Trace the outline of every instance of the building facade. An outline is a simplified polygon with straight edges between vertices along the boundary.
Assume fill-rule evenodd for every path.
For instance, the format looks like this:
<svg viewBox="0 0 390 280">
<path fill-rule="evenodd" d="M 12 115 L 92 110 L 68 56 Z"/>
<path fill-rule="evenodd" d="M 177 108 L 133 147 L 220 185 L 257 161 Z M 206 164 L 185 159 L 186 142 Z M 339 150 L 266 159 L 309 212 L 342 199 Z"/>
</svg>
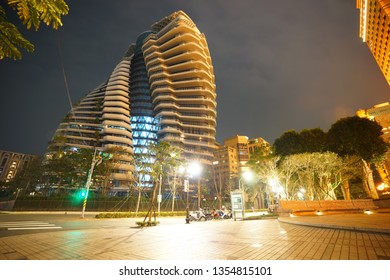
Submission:
<svg viewBox="0 0 390 280">
<path fill-rule="evenodd" d="M 235 147 L 225 146 L 219 146 L 214 153 L 213 172 L 213 176 L 214 182 L 217 186 L 221 185 L 225 186 L 231 184 L 232 182 L 231 180 L 238 177 L 239 171 L 239 166 L 237 149 Z"/>
<path fill-rule="evenodd" d="M 234 147 L 237 151 L 237 159 L 239 166 L 239 172 L 243 172 L 246 168 L 246 162 L 250 160 L 248 144 L 250 139 L 246 136 L 244 136 L 236 135 L 229 138 L 225 139 L 224 144 L 224 146 Z"/>
<path fill-rule="evenodd" d="M 219 146 L 214 153 L 213 172 L 215 180 L 215 184 L 222 184 L 226 186 L 236 185 L 232 187 L 236 187 L 237 183 L 241 175 L 246 171 L 250 171 L 247 163 L 250 159 L 251 155 L 260 149 L 266 156 L 270 151 L 271 145 L 261 137 L 249 139 L 247 136 L 235 135 L 225 140 L 223 145 Z"/>
<path fill-rule="evenodd" d="M 358 110 L 356 113 L 356 115 L 362 118 L 367 118 L 371 120 L 375 120 L 378 124 L 382 126 L 383 138 L 387 143 L 390 143 L 390 105 L 389 101 L 384 103 L 375 105 L 371 108 Z"/>
<path fill-rule="evenodd" d="M 165 141 L 182 150 L 182 158 L 187 161 L 196 160 L 211 167 L 215 146 L 216 124 L 216 89 L 212 63 L 205 36 L 198 29 L 192 20 L 183 11 L 178 11 L 152 25 L 151 30 L 141 33 L 134 44 L 132 44 L 107 81 L 86 95 L 70 112 L 59 126 L 48 148 L 48 157 L 61 147 L 94 149 L 105 151 L 118 147 L 123 151 L 120 164 L 112 174 L 112 180 L 116 188 L 127 187 L 132 178 L 132 174 L 136 167 L 132 159 L 135 154 L 145 154 L 147 144 Z"/>
<path fill-rule="evenodd" d="M 367 118 L 378 123 L 382 128 L 382 136 L 384 141 L 390 145 L 390 103 L 388 102 L 375 105 L 372 108 L 357 110 L 356 115 L 362 118 Z M 376 163 L 375 165 L 376 169 L 381 177 L 381 178 L 386 184 L 390 186 L 390 151 L 388 151 L 385 159 L 383 163 Z"/>
<path fill-rule="evenodd" d="M 17 174 L 27 167 L 29 163 L 33 160 L 37 158 L 37 156 L 33 155 L 0 150 L 0 182 L 7 183 L 14 179 Z"/>
<path fill-rule="evenodd" d="M 387 81 L 390 85 L 390 11 L 390 0 L 357 0 L 356 5 L 360 12 L 360 22 L 359 35 L 368 46 L 376 61 Z"/>
<path fill-rule="evenodd" d="M 212 63 L 205 36 L 198 29 L 191 19 L 184 12 L 180 11 L 163 19 L 152 26 L 151 32 L 145 39 L 142 47 L 150 86 L 150 91 L 153 107 L 154 117 L 158 119 L 159 129 L 157 133 L 159 141 L 167 141 L 182 150 L 183 157 L 188 160 L 197 160 L 206 165 L 211 165 L 213 158 L 213 152 L 215 148 L 216 122 L 216 89 Z"/>
</svg>

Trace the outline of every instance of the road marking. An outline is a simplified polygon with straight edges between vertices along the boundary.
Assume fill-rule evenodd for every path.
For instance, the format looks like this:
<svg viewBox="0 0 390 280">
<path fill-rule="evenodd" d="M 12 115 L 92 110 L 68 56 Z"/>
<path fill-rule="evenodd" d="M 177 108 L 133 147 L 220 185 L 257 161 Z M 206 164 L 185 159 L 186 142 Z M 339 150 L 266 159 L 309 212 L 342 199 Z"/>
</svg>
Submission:
<svg viewBox="0 0 390 280">
<path fill-rule="evenodd" d="M 8 230 L 28 230 L 47 229 L 58 229 L 62 228 L 62 227 L 51 224 L 46 222 L 36 221 L 18 221 L 16 222 L 0 222 L 0 228 L 5 228 Z"/>
<path fill-rule="evenodd" d="M 27 230 L 42 229 L 59 229 L 63 227 L 55 226 L 45 227 L 41 226 L 39 227 L 33 227 L 17 228 L 8 228 L 8 230 Z"/>
</svg>

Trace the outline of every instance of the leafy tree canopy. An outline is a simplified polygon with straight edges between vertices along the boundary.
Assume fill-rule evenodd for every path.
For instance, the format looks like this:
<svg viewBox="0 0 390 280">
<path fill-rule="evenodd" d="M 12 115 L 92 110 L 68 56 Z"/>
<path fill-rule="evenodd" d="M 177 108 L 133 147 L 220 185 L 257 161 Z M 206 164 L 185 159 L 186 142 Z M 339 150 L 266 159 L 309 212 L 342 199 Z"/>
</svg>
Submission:
<svg viewBox="0 0 390 280">
<path fill-rule="evenodd" d="M 62 25 L 61 16 L 67 14 L 69 10 L 68 6 L 64 0 L 7 0 L 7 3 L 10 8 L 16 12 L 19 18 L 25 26 L 29 29 L 33 26 L 36 31 L 39 29 L 41 22 L 45 23 L 48 26 L 52 25 L 55 30 Z M 21 59 L 22 55 L 20 49 L 24 49 L 30 52 L 34 51 L 34 45 L 26 39 L 23 36 L 15 25 L 7 20 L 6 10 L 0 5 L 0 60 L 6 57 L 15 59 Z"/>
<path fill-rule="evenodd" d="M 326 133 L 319 128 L 312 129 L 306 129 L 299 132 L 294 131 L 296 130 L 291 130 L 284 133 L 278 138 L 275 141 L 273 147 L 276 155 L 285 156 L 295 154 L 303 153 L 324 152 L 326 145 Z"/>
<path fill-rule="evenodd" d="M 343 157 L 348 155 L 351 156 L 358 156 L 368 162 L 374 162 L 382 160 L 388 148 L 382 137 L 382 127 L 377 123 L 368 119 L 355 116 L 353 117 L 348 117 L 340 119 L 332 125 L 328 132 L 328 144 L 329 149 Z"/>
</svg>

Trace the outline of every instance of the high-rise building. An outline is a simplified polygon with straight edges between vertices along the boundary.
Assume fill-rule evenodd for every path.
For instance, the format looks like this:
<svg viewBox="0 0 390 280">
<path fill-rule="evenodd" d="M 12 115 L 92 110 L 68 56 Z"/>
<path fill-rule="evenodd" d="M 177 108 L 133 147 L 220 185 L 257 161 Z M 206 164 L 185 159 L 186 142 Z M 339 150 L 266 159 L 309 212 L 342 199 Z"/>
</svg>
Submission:
<svg viewBox="0 0 390 280">
<path fill-rule="evenodd" d="M 217 186 L 221 185 L 225 186 L 231 184 L 230 180 L 238 177 L 239 171 L 239 166 L 237 149 L 235 147 L 225 146 L 221 146 L 216 149 L 214 153 L 213 172 L 214 182 Z"/>
<path fill-rule="evenodd" d="M 384 103 L 378 104 L 368 109 L 363 109 L 356 111 L 356 115 L 362 118 L 367 118 L 378 123 L 382 128 L 382 135 L 383 139 L 386 143 L 390 144 L 390 105 L 389 101 Z M 385 159 L 384 164 L 378 163 L 375 164 L 376 168 L 380 175 L 383 181 L 390 185 L 390 173 L 389 175 L 390 167 L 390 151 L 388 151 Z"/>
<path fill-rule="evenodd" d="M 28 166 L 30 162 L 32 162 L 38 156 L 33 155 L 13 152 L 0 150 L 0 182 L 7 183 L 14 179 L 16 175 Z"/>
<path fill-rule="evenodd" d="M 389 101 L 384 103 L 375 105 L 372 107 L 368 109 L 363 109 L 356 111 L 356 115 L 362 118 L 364 117 L 369 119 L 371 120 L 375 120 L 378 124 L 382 126 L 383 138 L 387 143 L 390 143 L 390 105 Z"/>
<path fill-rule="evenodd" d="M 236 148 L 237 152 L 237 160 L 239 164 L 239 172 L 245 171 L 243 170 L 247 168 L 246 167 L 247 160 L 248 162 L 250 158 L 249 155 L 248 142 L 248 137 L 246 136 L 235 135 L 235 136 L 225 139 L 224 144 L 226 146 L 228 146 Z"/>
<path fill-rule="evenodd" d="M 249 156 L 251 157 L 252 154 L 260 150 L 264 154 L 262 155 L 267 155 L 269 154 L 271 150 L 271 146 L 270 145 L 267 141 L 260 137 L 256 138 L 253 138 L 248 140 L 248 144 Z"/>
<path fill-rule="evenodd" d="M 205 164 L 211 165 L 213 158 L 213 152 L 215 148 L 216 122 L 216 102 L 215 83 L 212 63 L 205 36 L 198 29 L 191 19 L 183 12 L 179 11 L 163 19 L 152 26 L 151 33 L 144 39 L 142 49 L 150 85 L 150 93 L 152 100 L 154 117 L 158 119 L 159 129 L 157 134 L 159 141 L 168 141 L 172 144 L 182 149 L 184 158 L 199 161 Z"/>
<path fill-rule="evenodd" d="M 230 179 L 236 179 L 240 177 L 242 173 L 249 170 L 247 163 L 250 159 L 251 155 L 261 148 L 265 156 L 270 152 L 270 144 L 261 137 L 249 139 L 247 136 L 235 135 L 225 140 L 223 145 L 219 146 L 214 153 L 213 171 L 215 178 L 226 185 Z"/>
<path fill-rule="evenodd" d="M 390 0 L 356 0 L 356 5 L 360 12 L 360 23 L 359 36 L 362 38 L 363 42 L 366 42 L 376 61 L 387 81 L 390 85 L 390 11 Z"/>
<path fill-rule="evenodd" d="M 124 150 L 120 164 L 112 174 L 112 180 L 117 188 L 128 185 L 134 166 L 131 158 L 135 154 L 143 154 L 148 144 L 160 141 L 166 141 L 182 150 L 182 157 L 186 160 L 196 160 L 211 167 L 215 148 L 216 122 L 216 90 L 212 63 L 205 36 L 198 29 L 192 20 L 182 11 L 178 11 L 152 25 L 151 30 L 141 33 L 134 44 L 132 44 L 107 81 L 86 95 L 70 112 L 59 126 L 51 143 L 48 148 L 48 156 L 60 146 L 75 148 L 87 148 L 105 151 L 111 148 L 120 147 Z"/>
</svg>

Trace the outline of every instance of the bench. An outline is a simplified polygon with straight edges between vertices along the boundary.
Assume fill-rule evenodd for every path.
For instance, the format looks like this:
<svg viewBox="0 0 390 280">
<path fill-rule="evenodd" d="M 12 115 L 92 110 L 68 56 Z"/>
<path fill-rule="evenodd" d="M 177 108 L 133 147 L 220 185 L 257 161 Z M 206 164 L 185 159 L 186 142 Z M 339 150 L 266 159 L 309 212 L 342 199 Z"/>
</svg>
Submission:
<svg viewBox="0 0 390 280">
<path fill-rule="evenodd" d="M 368 210 L 375 210 L 379 208 L 374 204 L 372 199 L 356 199 L 354 200 L 306 200 L 294 201 L 280 200 L 278 210 L 279 215 L 291 214 L 298 215 L 330 214 L 345 213 L 362 213 Z"/>
</svg>

